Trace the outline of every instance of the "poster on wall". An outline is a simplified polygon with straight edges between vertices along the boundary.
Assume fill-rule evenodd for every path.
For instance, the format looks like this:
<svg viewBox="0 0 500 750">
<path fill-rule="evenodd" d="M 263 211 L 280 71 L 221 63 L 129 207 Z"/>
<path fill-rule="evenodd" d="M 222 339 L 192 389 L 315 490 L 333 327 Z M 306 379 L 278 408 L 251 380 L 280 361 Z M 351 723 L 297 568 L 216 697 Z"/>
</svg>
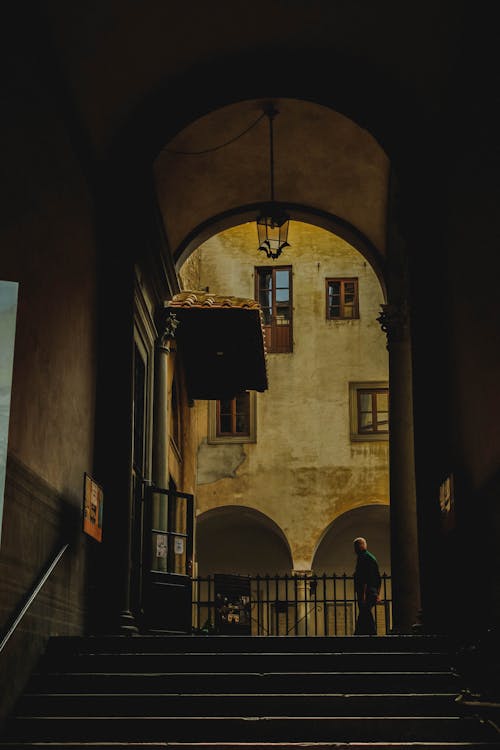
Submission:
<svg viewBox="0 0 500 750">
<path fill-rule="evenodd" d="M 215 613 L 215 625 L 216 633 L 223 634 L 240 634 L 251 635 L 251 596 L 250 579 L 244 576 L 225 574 L 214 574 Z"/>
<path fill-rule="evenodd" d="M 449 531 L 454 528 L 455 518 L 454 477 L 453 479 L 453 474 L 449 474 L 442 482 L 439 488 L 439 502 L 443 527 L 445 531 Z"/>
<path fill-rule="evenodd" d="M 103 490 L 89 474 L 85 473 L 84 478 L 84 496 L 83 519 L 83 531 L 90 536 L 100 542 L 102 541 L 103 499 Z"/>
<path fill-rule="evenodd" d="M 15 336 L 18 292 L 18 282 L 0 281 L 0 540 L 1 534 L 5 486 L 7 455 L 10 409 Z"/>
</svg>

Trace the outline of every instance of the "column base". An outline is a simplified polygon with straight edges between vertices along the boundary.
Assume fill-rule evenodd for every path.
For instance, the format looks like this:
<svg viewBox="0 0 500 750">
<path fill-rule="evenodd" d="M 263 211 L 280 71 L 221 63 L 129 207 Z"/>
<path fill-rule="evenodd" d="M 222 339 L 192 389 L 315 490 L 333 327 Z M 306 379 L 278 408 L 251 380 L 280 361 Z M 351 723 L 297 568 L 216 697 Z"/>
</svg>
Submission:
<svg viewBox="0 0 500 750">
<path fill-rule="evenodd" d="M 423 614 L 422 609 L 419 609 L 416 618 L 416 622 L 411 625 L 411 633 L 418 634 L 422 634 L 424 631 L 423 618 Z"/>
<path fill-rule="evenodd" d="M 133 636 L 134 635 L 139 635 L 139 630 L 136 623 L 135 619 L 133 615 L 129 610 L 125 610 L 120 613 L 119 618 L 119 630 L 120 634 Z"/>
</svg>

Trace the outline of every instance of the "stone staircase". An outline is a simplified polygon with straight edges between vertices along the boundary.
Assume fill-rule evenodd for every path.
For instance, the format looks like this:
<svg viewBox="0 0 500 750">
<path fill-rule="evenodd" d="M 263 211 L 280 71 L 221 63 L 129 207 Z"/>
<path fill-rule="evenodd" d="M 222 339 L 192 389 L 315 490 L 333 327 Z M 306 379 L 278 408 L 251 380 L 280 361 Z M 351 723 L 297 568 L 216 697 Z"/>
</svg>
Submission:
<svg viewBox="0 0 500 750">
<path fill-rule="evenodd" d="M 463 685 L 452 668 L 453 658 L 447 640 L 439 636 L 404 636 L 315 638 L 311 637 L 170 636 L 53 638 L 0 737 L 0 750 L 23 748 L 79 749 L 88 748 L 149 748 L 207 748 L 235 750 L 310 748 L 364 750 L 386 748 L 500 750 L 500 735 L 493 724 L 465 714 L 456 698 Z"/>
</svg>

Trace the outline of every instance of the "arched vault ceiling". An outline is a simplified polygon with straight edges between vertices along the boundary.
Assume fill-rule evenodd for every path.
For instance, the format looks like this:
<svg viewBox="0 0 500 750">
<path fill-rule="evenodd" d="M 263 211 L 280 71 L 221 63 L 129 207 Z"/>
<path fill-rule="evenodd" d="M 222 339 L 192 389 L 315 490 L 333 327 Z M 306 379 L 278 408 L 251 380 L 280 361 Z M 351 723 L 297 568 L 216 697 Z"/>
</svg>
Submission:
<svg viewBox="0 0 500 750">
<path fill-rule="evenodd" d="M 443 97 L 459 49 L 464 3 L 458 0 L 403 2 L 392 0 L 382 3 L 328 0 L 229 0 L 180 2 L 160 0 L 70 0 L 47 0 L 39 9 L 52 40 L 55 62 L 63 73 L 64 83 L 75 104 L 77 116 L 94 149 L 105 150 L 135 112 L 147 110 L 142 130 L 145 139 L 163 117 L 166 123 L 189 118 L 202 97 L 223 103 L 253 96 L 243 89 L 253 85 L 257 97 L 273 87 L 276 94 L 334 101 L 340 112 L 339 97 L 345 100 L 350 113 L 357 109 L 359 122 L 396 121 L 410 139 L 415 112 L 432 121 Z M 172 91 L 183 78 L 191 83 L 183 91 L 177 87 L 175 100 Z M 404 94 L 413 103 L 409 112 L 402 100 Z M 148 110 L 146 103 L 156 98 L 160 103 Z"/>
<path fill-rule="evenodd" d="M 386 210 L 389 164 L 387 156 L 372 135 L 344 116 L 324 106 L 292 99 L 274 99 L 278 113 L 274 123 L 275 199 L 286 204 L 303 206 L 334 216 L 352 226 L 383 255 L 385 249 Z M 252 100 L 223 107 L 199 119 L 187 127 L 161 151 L 155 163 L 155 175 L 159 205 L 162 212 L 170 247 L 175 252 L 189 234 L 216 216 L 268 200 L 270 195 L 269 162 L 269 125 L 266 117 L 240 138 L 222 148 L 202 154 L 176 152 L 197 152 L 213 148 L 229 141 L 247 128 L 262 114 L 263 100 Z"/>
</svg>

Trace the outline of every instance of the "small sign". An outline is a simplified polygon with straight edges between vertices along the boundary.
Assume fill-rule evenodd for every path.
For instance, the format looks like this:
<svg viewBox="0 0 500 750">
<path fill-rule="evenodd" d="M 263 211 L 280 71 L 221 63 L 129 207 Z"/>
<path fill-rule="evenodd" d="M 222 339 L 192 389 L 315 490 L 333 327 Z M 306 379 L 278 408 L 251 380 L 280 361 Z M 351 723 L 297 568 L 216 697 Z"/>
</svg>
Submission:
<svg viewBox="0 0 500 750">
<path fill-rule="evenodd" d="M 453 509 L 453 480 L 451 474 L 441 483 L 440 487 L 439 496 L 440 508 L 442 513 L 451 513 Z"/>
<path fill-rule="evenodd" d="M 103 495 L 103 491 L 100 485 L 97 484 L 91 476 L 85 473 L 84 478 L 84 502 L 83 525 L 83 531 L 98 541 L 102 542 Z"/>
<path fill-rule="evenodd" d="M 174 544 L 174 550 L 175 554 L 180 555 L 184 554 L 184 538 L 182 537 L 175 537 Z"/>
<path fill-rule="evenodd" d="M 167 558 L 167 534 L 156 534 L 156 557 L 161 558 Z"/>
</svg>

